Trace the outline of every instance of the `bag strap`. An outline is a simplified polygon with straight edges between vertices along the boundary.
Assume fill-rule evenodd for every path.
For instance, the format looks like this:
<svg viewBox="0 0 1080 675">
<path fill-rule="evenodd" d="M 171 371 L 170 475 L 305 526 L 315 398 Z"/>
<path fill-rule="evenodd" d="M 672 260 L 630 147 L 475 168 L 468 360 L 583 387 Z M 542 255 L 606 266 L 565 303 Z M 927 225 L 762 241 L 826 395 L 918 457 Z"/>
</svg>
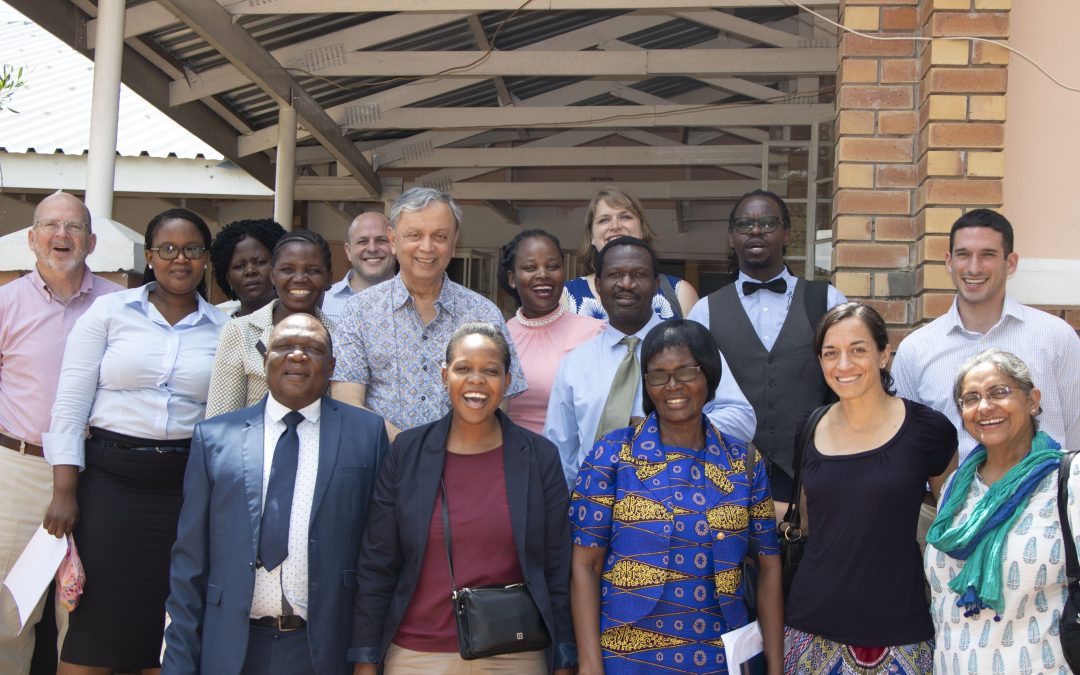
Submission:
<svg viewBox="0 0 1080 675">
<path fill-rule="evenodd" d="M 1058 511 L 1065 552 L 1066 573 L 1069 583 L 1070 592 L 1075 593 L 1080 589 L 1080 562 L 1077 558 L 1077 552 L 1068 516 L 1069 479 L 1071 472 L 1071 465 L 1076 452 L 1062 452 L 1058 475 Z"/>
<path fill-rule="evenodd" d="M 450 521 L 447 496 L 444 479 L 440 475 L 441 506 L 442 518 L 444 530 L 444 540 L 452 586 L 452 595 L 456 595 L 457 590 L 456 583 L 454 576 L 452 554 L 452 539 L 450 527 Z"/>
<path fill-rule="evenodd" d="M 675 319 L 684 319 L 681 307 L 679 303 L 677 295 L 666 274 L 660 273 L 659 280 L 660 290 L 662 294 L 668 301 L 672 309 Z"/>
<path fill-rule="evenodd" d="M 801 535 L 801 516 L 800 509 L 802 490 L 802 465 L 806 450 L 822 417 L 830 409 L 831 405 L 825 405 L 815 408 L 810 414 L 804 427 L 795 444 L 793 492 L 793 499 L 784 517 L 784 522 L 788 524 L 788 533 L 793 529 L 800 533 L 797 537 Z"/>
<path fill-rule="evenodd" d="M 829 284 L 825 281 L 815 280 L 802 280 L 807 284 L 803 295 L 805 312 L 810 324 L 812 331 L 816 331 L 819 323 L 827 310 Z"/>
</svg>

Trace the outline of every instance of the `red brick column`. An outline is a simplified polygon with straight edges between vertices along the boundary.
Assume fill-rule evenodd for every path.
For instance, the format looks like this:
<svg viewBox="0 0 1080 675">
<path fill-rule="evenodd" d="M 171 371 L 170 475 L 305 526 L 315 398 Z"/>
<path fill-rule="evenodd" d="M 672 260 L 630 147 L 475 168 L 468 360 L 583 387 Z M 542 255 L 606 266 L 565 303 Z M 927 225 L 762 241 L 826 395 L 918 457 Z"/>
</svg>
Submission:
<svg viewBox="0 0 1080 675">
<path fill-rule="evenodd" d="M 943 262 L 948 246 L 948 232 L 953 222 L 967 210 L 980 207 L 999 208 L 1003 202 L 1004 156 L 1008 51 L 995 45 L 964 40 L 941 40 L 919 43 L 919 133 L 917 145 L 919 186 L 915 194 L 916 268 L 916 295 L 913 324 L 929 320 L 947 311 L 955 291 Z M 1008 38 L 1010 0 L 923 0 L 920 7 L 920 34 L 933 37 L 970 36 L 1002 40 Z"/>
<path fill-rule="evenodd" d="M 876 307 L 892 327 L 909 326 L 912 319 L 911 298 L 914 292 L 915 229 L 914 194 L 918 182 L 916 140 L 919 129 L 919 72 L 914 40 L 877 41 L 845 32 L 839 39 L 840 63 L 837 81 L 836 163 L 832 222 L 835 245 L 835 285 L 850 298 L 862 300 Z M 840 5 L 840 23 L 863 33 L 894 37 L 912 36 L 919 26 L 918 0 L 845 0 Z"/>
</svg>

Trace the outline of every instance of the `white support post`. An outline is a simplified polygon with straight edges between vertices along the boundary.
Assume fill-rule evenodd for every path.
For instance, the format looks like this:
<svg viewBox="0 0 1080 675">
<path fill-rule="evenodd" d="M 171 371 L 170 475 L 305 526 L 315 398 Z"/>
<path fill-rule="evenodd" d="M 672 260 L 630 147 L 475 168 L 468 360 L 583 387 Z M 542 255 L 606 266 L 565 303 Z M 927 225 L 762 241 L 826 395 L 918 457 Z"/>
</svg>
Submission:
<svg viewBox="0 0 1080 675">
<path fill-rule="evenodd" d="M 296 122 L 297 116 L 295 108 L 291 106 L 283 106 L 279 108 L 278 139 L 276 162 L 275 195 L 274 204 L 274 219 L 288 230 L 292 229 L 293 224 L 297 128 Z"/>
<path fill-rule="evenodd" d="M 97 29 L 95 44 L 91 118 L 87 175 L 86 203 L 93 216 L 100 218 L 112 218 L 119 99 L 124 42 L 125 0 L 100 0 L 98 4 Z"/>
</svg>

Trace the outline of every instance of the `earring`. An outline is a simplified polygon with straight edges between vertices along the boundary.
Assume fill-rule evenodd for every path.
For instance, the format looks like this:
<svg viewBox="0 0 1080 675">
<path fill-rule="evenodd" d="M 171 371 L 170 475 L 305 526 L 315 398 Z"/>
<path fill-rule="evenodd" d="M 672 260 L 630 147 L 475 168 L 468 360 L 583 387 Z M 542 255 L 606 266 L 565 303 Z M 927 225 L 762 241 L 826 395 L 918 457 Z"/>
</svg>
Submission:
<svg viewBox="0 0 1080 675">
<path fill-rule="evenodd" d="M 148 269 L 153 269 L 151 264 L 148 263 L 147 266 Z"/>
</svg>

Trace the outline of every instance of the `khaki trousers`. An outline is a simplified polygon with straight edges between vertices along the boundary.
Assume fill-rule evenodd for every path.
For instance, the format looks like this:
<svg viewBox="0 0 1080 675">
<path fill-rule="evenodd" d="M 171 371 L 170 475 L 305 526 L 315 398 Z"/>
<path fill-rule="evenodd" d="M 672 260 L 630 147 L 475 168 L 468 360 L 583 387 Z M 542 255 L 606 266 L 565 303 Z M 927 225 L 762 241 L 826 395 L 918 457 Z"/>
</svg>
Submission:
<svg viewBox="0 0 1080 675">
<path fill-rule="evenodd" d="M 546 675 L 547 667 L 543 651 L 536 651 L 501 655 L 474 660 L 463 660 L 458 653 L 432 653 L 414 651 L 391 643 L 385 662 L 384 675 Z"/>
<path fill-rule="evenodd" d="M 52 468 L 44 459 L 20 453 L 0 446 L 0 579 L 4 579 L 37 529 L 41 527 L 47 509 L 52 497 Z M 34 649 L 34 625 L 41 619 L 44 603 L 43 594 L 27 623 L 20 633 L 18 611 L 10 591 L 5 587 L 0 587 L 0 674 L 25 675 L 29 671 Z M 67 630 L 68 616 L 66 611 L 57 605 L 56 616 L 58 635 L 58 654 Z"/>
</svg>

